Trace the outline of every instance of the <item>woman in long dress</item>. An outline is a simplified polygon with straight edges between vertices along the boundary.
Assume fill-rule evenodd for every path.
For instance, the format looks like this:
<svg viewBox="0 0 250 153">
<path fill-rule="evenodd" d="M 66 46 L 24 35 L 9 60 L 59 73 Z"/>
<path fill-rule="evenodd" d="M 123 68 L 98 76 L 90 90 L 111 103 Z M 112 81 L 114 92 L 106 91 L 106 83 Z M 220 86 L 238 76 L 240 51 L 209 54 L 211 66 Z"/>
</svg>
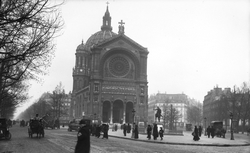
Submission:
<svg viewBox="0 0 250 153">
<path fill-rule="evenodd" d="M 197 127 L 196 125 L 193 133 L 194 138 L 193 136 L 193 140 L 195 141 L 198 141 L 200 139 L 199 136 L 199 132 Z"/>
</svg>

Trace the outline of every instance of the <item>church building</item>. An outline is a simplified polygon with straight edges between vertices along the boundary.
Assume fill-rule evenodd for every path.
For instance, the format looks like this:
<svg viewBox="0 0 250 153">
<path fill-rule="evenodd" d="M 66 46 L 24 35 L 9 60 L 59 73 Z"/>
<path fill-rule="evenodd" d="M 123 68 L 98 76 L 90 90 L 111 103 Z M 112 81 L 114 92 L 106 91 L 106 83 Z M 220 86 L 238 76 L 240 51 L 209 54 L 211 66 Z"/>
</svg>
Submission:
<svg viewBox="0 0 250 153">
<path fill-rule="evenodd" d="M 71 118 L 82 118 L 82 116 L 86 116 L 94 120 L 105 123 L 120 123 L 147 122 L 148 114 L 148 93 L 147 70 L 147 60 L 148 50 L 127 36 L 125 34 L 123 21 L 119 22 L 119 29 L 118 33 L 112 32 L 111 17 L 107 6 L 103 19 L 101 30 L 93 34 L 85 43 L 83 42 L 77 47 L 75 55 L 75 66 L 73 69 L 73 86 L 71 106 Z"/>
</svg>

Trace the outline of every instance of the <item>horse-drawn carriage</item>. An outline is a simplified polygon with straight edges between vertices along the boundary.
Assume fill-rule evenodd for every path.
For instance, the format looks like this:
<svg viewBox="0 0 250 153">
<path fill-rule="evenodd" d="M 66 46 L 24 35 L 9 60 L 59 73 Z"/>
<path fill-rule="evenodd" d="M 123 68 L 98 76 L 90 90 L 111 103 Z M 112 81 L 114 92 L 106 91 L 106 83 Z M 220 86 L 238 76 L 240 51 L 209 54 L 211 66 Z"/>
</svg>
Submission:
<svg viewBox="0 0 250 153">
<path fill-rule="evenodd" d="M 31 119 L 29 123 L 28 130 L 29 137 L 31 137 L 32 139 L 33 135 L 33 134 L 37 134 L 37 137 L 44 137 L 44 128 L 41 120 L 39 120 Z"/>
<path fill-rule="evenodd" d="M 11 138 L 11 133 L 9 131 L 9 127 L 7 123 L 7 119 L 5 118 L 0 118 L 0 138 L 6 138 L 4 139 L 10 140 Z"/>
<path fill-rule="evenodd" d="M 222 137 L 225 138 L 226 131 L 223 127 L 223 122 L 221 121 L 212 121 L 211 124 L 212 128 L 213 127 L 215 135 L 218 137 Z"/>
</svg>

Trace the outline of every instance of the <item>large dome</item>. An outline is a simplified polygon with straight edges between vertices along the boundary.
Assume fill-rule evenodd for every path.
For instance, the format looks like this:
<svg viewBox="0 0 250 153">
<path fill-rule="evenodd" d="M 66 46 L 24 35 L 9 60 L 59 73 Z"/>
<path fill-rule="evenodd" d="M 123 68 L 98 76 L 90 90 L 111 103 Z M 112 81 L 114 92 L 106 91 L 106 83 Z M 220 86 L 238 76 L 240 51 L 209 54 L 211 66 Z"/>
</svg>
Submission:
<svg viewBox="0 0 250 153">
<path fill-rule="evenodd" d="M 102 31 L 97 32 L 94 34 L 89 38 L 84 46 L 86 50 L 90 50 L 90 47 L 94 45 L 98 44 L 103 41 L 117 35 L 117 34 L 113 32 L 108 30 L 109 31 L 104 30 Z"/>
<path fill-rule="evenodd" d="M 81 51 L 85 50 L 86 51 L 90 51 L 90 48 L 94 45 L 96 45 L 100 43 L 105 40 L 117 35 L 116 33 L 112 32 L 111 21 L 111 19 L 110 14 L 108 10 L 108 5 L 105 13 L 103 17 L 103 25 L 101 27 L 101 31 L 99 31 L 94 34 L 87 40 L 86 44 L 80 44 L 77 48 L 77 50 Z"/>
</svg>

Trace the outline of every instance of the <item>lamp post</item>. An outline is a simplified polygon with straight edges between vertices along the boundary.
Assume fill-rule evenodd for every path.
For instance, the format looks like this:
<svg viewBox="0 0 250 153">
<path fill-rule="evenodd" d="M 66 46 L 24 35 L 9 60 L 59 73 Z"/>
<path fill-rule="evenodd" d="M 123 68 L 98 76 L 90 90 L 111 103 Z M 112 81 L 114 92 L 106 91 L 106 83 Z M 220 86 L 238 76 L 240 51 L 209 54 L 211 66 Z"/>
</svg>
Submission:
<svg viewBox="0 0 250 153">
<path fill-rule="evenodd" d="M 207 133 L 206 128 L 207 130 L 206 125 L 206 119 L 208 118 L 204 117 L 205 127 L 205 134 L 203 135 L 207 136 L 206 131 Z"/>
<path fill-rule="evenodd" d="M 131 138 L 134 138 L 134 130 L 135 126 L 134 122 L 135 112 L 136 112 L 134 108 L 133 108 L 132 112 L 133 118 L 133 123 L 132 124 L 133 126 Z"/>
<path fill-rule="evenodd" d="M 230 112 L 231 126 L 231 131 L 230 129 L 231 133 L 231 140 L 234 140 L 233 131 L 233 126 L 232 128 L 233 122 L 233 114 L 234 113 Z"/>
<path fill-rule="evenodd" d="M 134 124 L 135 111 L 136 112 L 134 108 L 132 111 L 132 114 L 133 120 L 132 120 Z"/>
</svg>

